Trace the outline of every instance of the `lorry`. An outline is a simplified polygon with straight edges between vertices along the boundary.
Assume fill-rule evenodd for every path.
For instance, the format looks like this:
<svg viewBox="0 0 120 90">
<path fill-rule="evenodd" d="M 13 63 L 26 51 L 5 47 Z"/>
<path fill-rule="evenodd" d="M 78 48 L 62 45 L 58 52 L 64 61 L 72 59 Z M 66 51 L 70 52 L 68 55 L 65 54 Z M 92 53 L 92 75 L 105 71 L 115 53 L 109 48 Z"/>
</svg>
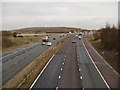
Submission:
<svg viewBox="0 0 120 90">
<path fill-rule="evenodd" d="M 43 42 L 48 42 L 49 41 L 49 37 L 48 36 L 44 36 L 42 39 Z"/>
</svg>

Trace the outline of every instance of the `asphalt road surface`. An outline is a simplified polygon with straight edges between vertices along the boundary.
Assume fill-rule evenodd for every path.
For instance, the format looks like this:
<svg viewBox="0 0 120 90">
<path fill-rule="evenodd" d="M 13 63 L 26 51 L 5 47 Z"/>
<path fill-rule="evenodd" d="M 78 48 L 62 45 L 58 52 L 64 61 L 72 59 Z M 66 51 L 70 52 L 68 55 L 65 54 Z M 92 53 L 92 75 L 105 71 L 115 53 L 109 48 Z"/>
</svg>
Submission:
<svg viewBox="0 0 120 90">
<path fill-rule="evenodd" d="M 55 89 L 62 88 L 77 88 L 81 89 L 86 88 L 107 88 L 107 87 L 104 81 L 96 69 L 87 53 L 83 45 L 82 40 L 78 40 L 76 37 L 72 37 L 66 41 L 54 56 L 51 60 L 50 62 L 41 74 L 39 75 L 38 80 L 37 78 L 33 84 L 32 83 L 31 89 L 40 88 L 57 88 Z M 72 43 L 72 40 L 76 40 L 76 43 Z"/>
<path fill-rule="evenodd" d="M 53 88 L 58 87 L 59 75 L 61 75 L 61 69 L 64 65 L 64 61 L 66 53 L 66 49 L 68 48 L 69 42 L 65 42 L 55 55 L 52 59 L 51 61 L 43 73 L 42 73 L 40 77 L 37 81 L 33 87 L 34 88 Z"/>
<path fill-rule="evenodd" d="M 78 59 L 77 57 L 79 64 L 79 66 L 82 78 L 82 84 L 84 88 L 107 88 L 107 87 L 100 75 L 94 65 L 87 53 L 83 45 L 82 40 L 77 40 L 77 55 Z"/>
<path fill-rule="evenodd" d="M 74 42 L 73 41 L 75 42 L 77 41 L 75 40 L 74 40 L 72 41 L 71 41 L 70 41 L 67 49 L 66 52 L 65 64 L 63 68 L 62 75 L 61 73 L 61 78 L 58 85 L 59 88 L 82 88 L 82 82 L 81 84 L 82 81 L 81 76 L 79 70 L 77 59 L 76 48 L 76 43 L 72 43 Z"/>
<path fill-rule="evenodd" d="M 106 85 L 114 90 L 117 89 L 115 90 L 120 90 L 120 74 L 109 64 L 108 63 L 103 57 L 99 54 L 98 53 L 91 45 L 87 40 L 85 36 L 84 35 L 83 40 L 84 44 L 87 49 L 87 52 L 88 50 L 90 57 L 91 55 L 92 61 L 94 61 L 95 64 L 99 70 L 99 71 L 103 77 L 105 81 L 106 81 L 108 85 Z"/>
<path fill-rule="evenodd" d="M 2 86 L 3 85 L 14 76 L 24 68 L 32 61 L 36 58 L 51 46 L 42 45 L 42 41 L 29 45 L 25 46 L 26 47 L 19 48 L 4 54 L 0 59 L 0 65 L 2 62 L 2 72 L 1 71 L 0 73 L 2 73 Z M 54 44 L 58 42 L 60 40 L 66 37 L 67 36 L 62 37 L 56 36 L 56 40 L 52 40 L 52 38 L 50 38 L 50 43 L 51 41 L 53 45 Z"/>
</svg>

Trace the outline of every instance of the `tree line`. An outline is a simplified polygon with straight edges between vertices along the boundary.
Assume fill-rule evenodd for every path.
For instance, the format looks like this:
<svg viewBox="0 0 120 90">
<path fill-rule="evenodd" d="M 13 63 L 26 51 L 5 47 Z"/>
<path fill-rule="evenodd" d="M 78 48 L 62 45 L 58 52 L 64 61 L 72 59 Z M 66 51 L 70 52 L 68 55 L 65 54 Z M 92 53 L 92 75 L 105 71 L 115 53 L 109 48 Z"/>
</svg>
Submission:
<svg viewBox="0 0 120 90">
<path fill-rule="evenodd" d="M 113 25 L 111 28 L 109 24 L 106 24 L 106 27 L 104 28 L 99 29 L 97 32 L 93 34 L 94 38 L 94 40 L 96 40 L 100 39 L 102 44 L 104 47 L 105 48 L 109 50 L 111 50 L 116 49 L 116 50 L 120 47 L 119 44 L 120 39 L 118 31 L 118 28 L 117 28 Z"/>
<path fill-rule="evenodd" d="M 103 45 L 106 49 L 110 50 L 114 49 L 118 49 L 119 46 L 118 45 L 119 40 L 118 35 L 118 29 L 113 25 L 111 28 L 109 24 L 107 24 L 105 28 L 100 29 L 100 38 Z"/>
<path fill-rule="evenodd" d="M 112 50 L 116 50 L 118 53 L 118 58 L 117 56 L 118 60 L 118 67 L 120 70 L 120 25 L 117 29 L 114 25 L 112 27 L 108 24 L 107 23 L 105 28 L 100 28 L 102 29 L 98 30 L 98 32 L 93 35 L 95 39 L 96 40 L 100 39 L 102 44 L 103 45 L 105 49 Z"/>
</svg>

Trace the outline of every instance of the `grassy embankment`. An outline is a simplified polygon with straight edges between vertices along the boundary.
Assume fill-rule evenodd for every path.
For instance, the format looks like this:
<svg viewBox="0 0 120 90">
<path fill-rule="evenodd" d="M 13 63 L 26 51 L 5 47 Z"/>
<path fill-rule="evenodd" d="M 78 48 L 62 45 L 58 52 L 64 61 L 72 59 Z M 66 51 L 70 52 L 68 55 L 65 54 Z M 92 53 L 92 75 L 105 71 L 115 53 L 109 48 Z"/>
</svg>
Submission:
<svg viewBox="0 0 120 90">
<path fill-rule="evenodd" d="M 65 38 L 52 46 L 38 57 L 28 65 L 21 71 L 17 74 L 2 87 L 5 88 L 29 88 L 38 75 L 42 70 L 46 64 L 50 59 L 52 56 L 60 47 L 65 41 L 65 40 L 69 38 L 70 37 L 67 37 Z M 62 43 L 59 43 L 60 42 Z"/>
<path fill-rule="evenodd" d="M 90 35 L 87 36 L 88 41 L 91 43 L 91 44 L 98 52 L 112 67 L 118 72 L 120 73 L 120 71 L 118 63 L 118 44 L 114 44 L 118 42 L 117 32 L 116 35 L 115 34 L 116 31 L 109 27 L 109 29 L 107 28 L 101 29 L 100 34 L 99 32 L 97 39 L 96 36 Z M 104 42 L 102 40 L 103 38 Z M 110 38 L 105 38 L 108 37 Z M 103 33 L 104 31 L 104 35 Z M 113 36 L 114 34 L 115 36 Z M 114 39 L 111 39 L 112 38 Z"/>
</svg>

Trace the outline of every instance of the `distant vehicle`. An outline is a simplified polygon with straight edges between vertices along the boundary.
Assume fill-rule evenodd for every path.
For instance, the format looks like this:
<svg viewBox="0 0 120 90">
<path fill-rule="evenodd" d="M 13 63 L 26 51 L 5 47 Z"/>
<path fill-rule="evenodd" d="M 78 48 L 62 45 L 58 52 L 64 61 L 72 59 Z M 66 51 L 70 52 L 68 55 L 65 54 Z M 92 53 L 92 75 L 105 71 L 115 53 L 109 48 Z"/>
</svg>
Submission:
<svg viewBox="0 0 120 90">
<path fill-rule="evenodd" d="M 53 38 L 53 40 L 56 40 L 56 38 Z"/>
<path fill-rule="evenodd" d="M 76 31 L 73 31 L 73 33 L 76 33 Z"/>
<path fill-rule="evenodd" d="M 49 36 L 47 34 L 46 36 L 49 38 Z"/>
<path fill-rule="evenodd" d="M 78 37 L 80 41 L 82 37 L 82 36 L 80 34 Z"/>
<path fill-rule="evenodd" d="M 47 43 L 43 42 L 42 41 L 42 45 L 45 45 Z"/>
<path fill-rule="evenodd" d="M 62 37 L 62 35 L 59 36 Z"/>
<path fill-rule="evenodd" d="M 42 39 L 43 42 L 48 42 L 49 41 L 49 37 L 48 36 L 44 36 Z"/>
<path fill-rule="evenodd" d="M 78 37 L 78 35 L 75 36 Z"/>
<path fill-rule="evenodd" d="M 72 43 L 76 43 L 76 40 L 72 40 Z"/>
<path fill-rule="evenodd" d="M 20 37 L 23 38 L 23 36 L 22 35 L 20 35 L 16 37 Z"/>
<path fill-rule="evenodd" d="M 47 46 L 51 46 L 53 44 L 51 42 L 47 42 Z"/>
<path fill-rule="evenodd" d="M 79 35 L 80 36 L 82 36 L 81 32 Z"/>
<path fill-rule="evenodd" d="M 71 32 L 70 30 L 69 34 L 73 33 Z"/>
</svg>

